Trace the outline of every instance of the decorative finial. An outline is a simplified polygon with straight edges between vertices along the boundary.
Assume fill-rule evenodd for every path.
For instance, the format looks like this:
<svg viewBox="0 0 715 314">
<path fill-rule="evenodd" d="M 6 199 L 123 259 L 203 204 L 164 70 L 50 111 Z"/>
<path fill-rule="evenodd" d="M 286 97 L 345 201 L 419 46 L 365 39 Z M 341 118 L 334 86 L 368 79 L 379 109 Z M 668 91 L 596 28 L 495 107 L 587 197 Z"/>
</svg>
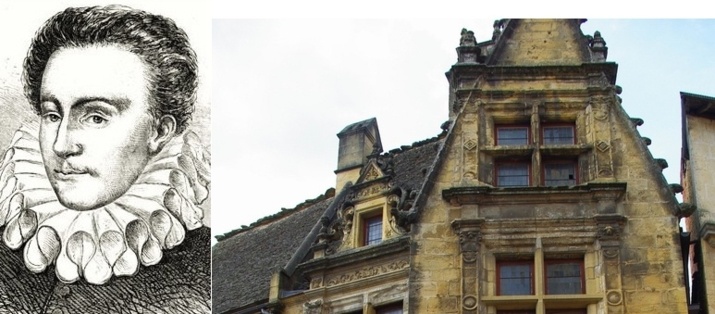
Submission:
<svg viewBox="0 0 715 314">
<path fill-rule="evenodd" d="M 461 32 L 460 45 L 461 46 L 476 46 L 476 39 L 474 35 L 474 32 L 466 29 L 467 28 L 463 28 Z"/>
<path fill-rule="evenodd" d="M 593 38 L 589 40 L 591 50 L 594 54 L 595 59 L 594 61 L 598 62 L 602 62 L 606 61 L 608 49 L 606 46 L 606 43 L 599 31 L 595 31 Z"/>
<path fill-rule="evenodd" d="M 501 20 L 495 20 L 493 26 L 494 29 L 493 32 L 492 40 L 496 40 L 501 34 L 501 27 L 502 25 Z"/>
</svg>

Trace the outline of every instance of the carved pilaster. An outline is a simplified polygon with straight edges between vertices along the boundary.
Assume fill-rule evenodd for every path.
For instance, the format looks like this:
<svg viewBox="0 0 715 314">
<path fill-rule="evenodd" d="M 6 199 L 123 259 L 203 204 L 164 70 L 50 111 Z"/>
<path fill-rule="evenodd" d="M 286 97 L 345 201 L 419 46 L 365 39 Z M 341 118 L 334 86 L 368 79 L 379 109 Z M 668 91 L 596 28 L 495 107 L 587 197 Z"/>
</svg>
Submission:
<svg viewBox="0 0 715 314">
<path fill-rule="evenodd" d="M 479 116 L 478 112 L 480 103 L 478 101 L 475 103 L 469 103 L 465 109 L 463 118 L 461 122 L 461 159 L 460 161 L 462 170 L 461 173 L 461 183 L 472 184 L 478 180 L 479 148 Z"/>
<path fill-rule="evenodd" d="M 598 215 L 595 217 L 597 228 L 597 238 L 600 244 L 603 258 L 601 260 L 602 266 L 602 270 L 605 275 L 605 288 L 607 292 L 607 305 L 609 313 L 620 313 L 624 310 L 623 307 L 621 257 L 620 252 L 622 231 L 627 219 L 624 216 L 612 214 L 606 215 Z"/>
<path fill-rule="evenodd" d="M 452 222 L 452 227 L 454 231 L 458 236 L 460 247 L 460 251 L 462 258 L 462 285 L 461 289 L 462 297 L 462 313 L 477 314 L 479 305 L 481 293 L 479 284 L 480 278 L 481 261 L 479 252 L 481 239 L 481 227 L 484 223 L 484 219 L 472 219 L 468 220 L 465 219 L 461 220 L 456 220 Z"/>
<path fill-rule="evenodd" d="M 613 168 L 611 124 L 611 105 L 612 97 L 600 96 L 591 97 L 589 108 L 587 110 L 587 122 L 589 142 L 593 143 L 595 147 L 589 172 L 594 179 L 614 180 Z"/>
</svg>

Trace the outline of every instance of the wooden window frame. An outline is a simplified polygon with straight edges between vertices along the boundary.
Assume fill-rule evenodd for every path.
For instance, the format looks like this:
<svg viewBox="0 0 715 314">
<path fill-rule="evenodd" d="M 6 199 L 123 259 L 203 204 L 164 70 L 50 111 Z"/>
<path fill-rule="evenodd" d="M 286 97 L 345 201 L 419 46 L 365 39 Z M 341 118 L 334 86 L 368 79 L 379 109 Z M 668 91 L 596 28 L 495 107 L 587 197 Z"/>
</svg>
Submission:
<svg viewBox="0 0 715 314">
<path fill-rule="evenodd" d="M 541 125 L 540 130 L 541 137 L 540 138 L 540 145 L 576 145 L 576 129 L 574 124 L 570 123 L 549 123 Z M 562 127 L 570 127 L 572 135 L 572 143 L 546 143 L 545 138 L 546 140 L 545 133 L 546 129 L 551 128 L 559 128 Z"/>
<path fill-rule="evenodd" d="M 534 260 L 509 260 L 507 261 L 497 261 L 496 266 L 496 295 L 500 296 L 504 295 L 515 296 L 529 296 L 535 294 L 535 275 Z M 501 270 L 503 266 L 512 266 L 514 265 L 525 265 L 529 266 L 530 276 L 530 293 L 521 295 L 521 294 L 516 295 L 506 294 L 502 294 L 502 285 Z"/>
<path fill-rule="evenodd" d="M 586 290 L 585 271 L 583 258 L 579 259 L 544 259 L 543 269 L 544 285 L 543 289 L 545 295 L 560 295 L 581 294 L 585 294 Z M 578 264 L 580 268 L 580 275 L 581 291 L 578 293 L 561 294 L 559 293 L 549 293 L 548 288 L 548 283 L 549 279 L 548 272 L 548 266 L 555 264 Z"/>
<path fill-rule="evenodd" d="M 517 187 L 532 186 L 532 167 L 531 162 L 527 161 L 496 161 L 494 171 L 494 185 L 498 187 Z M 527 184 L 522 186 L 523 185 L 500 185 L 499 178 L 499 170 L 501 166 L 506 165 L 516 165 L 514 164 L 522 165 L 526 165 L 527 169 Z"/>
<path fill-rule="evenodd" d="M 497 147 L 501 145 L 506 146 L 515 146 L 528 145 L 532 142 L 531 130 L 531 126 L 527 124 L 496 124 L 494 130 L 494 142 Z M 501 144 L 499 141 L 499 130 L 508 128 L 514 129 L 517 128 L 523 128 L 526 132 L 526 143 L 522 144 Z"/>
<path fill-rule="evenodd" d="M 541 184 L 544 186 L 560 186 L 558 185 L 547 185 L 546 183 L 547 179 L 547 175 L 546 168 L 548 164 L 569 164 L 573 165 L 574 175 L 574 185 L 578 185 L 580 181 L 579 172 L 578 162 L 576 160 L 566 159 L 544 159 L 541 163 Z"/>
</svg>

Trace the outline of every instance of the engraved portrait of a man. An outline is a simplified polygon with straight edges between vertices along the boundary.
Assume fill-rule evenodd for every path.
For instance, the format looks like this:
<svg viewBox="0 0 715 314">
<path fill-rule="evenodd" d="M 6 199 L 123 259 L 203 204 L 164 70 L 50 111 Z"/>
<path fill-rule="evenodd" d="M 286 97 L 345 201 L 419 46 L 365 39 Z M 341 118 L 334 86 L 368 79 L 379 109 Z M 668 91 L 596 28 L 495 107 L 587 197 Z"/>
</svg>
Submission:
<svg viewBox="0 0 715 314">
<path fill-rule="evenodd" d="M 210 309 L 210 229 L 204 223 L 204 211 L 208 206 L 210 179 L 210 153 L 192 123 L 199 83 L 199 66 L 188 36 L 171 18 L 124 6 L 69 7 L 48 19 L 34 35 L 23 63 L 21 78 L 24 97 L 37 118 L 21 124 L 6 147 L 0 148 L 0 313 L 208 313 Z"/>
</svg>

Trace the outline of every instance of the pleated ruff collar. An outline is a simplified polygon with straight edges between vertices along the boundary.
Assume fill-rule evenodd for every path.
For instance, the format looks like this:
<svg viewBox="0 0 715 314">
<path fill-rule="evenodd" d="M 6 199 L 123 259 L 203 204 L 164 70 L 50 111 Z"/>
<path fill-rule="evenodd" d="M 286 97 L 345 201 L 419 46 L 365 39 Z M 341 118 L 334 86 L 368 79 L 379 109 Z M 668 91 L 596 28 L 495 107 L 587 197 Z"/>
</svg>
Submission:
<svg viewBox="0 0 715 314">
<path fill-rule="evenodd" d="M 24 262 L 28 270 L 37 273 L 45 271 L 49 265 L 55 264 L 56 275 L 62 282 L 71 283 L 83 278 L 89 283 L 101 285 L 108 282 L 112 276 L 131 276 L 137 273 L 141 265 L 148 266 L 160 263 L 164 250 L 170 249 L 182 243 L 187 230 L 193 230 L 202 226 L 203 210 L 197 206 L 208 198 L 210 183 L 210 156 L 195 133 L 189 131 L 171 140 L 160 153 L 153 157 L 142 174 L 126 193 L 111 203 L 100 208 L 84 211 L 67 208 L 60 204 L 47 177 L 40 152 L 37 125 L 29 124 L 20 128 L 15 134 L 0 164 L 0 227 L 5 226 L 1 241 L 13 250 L 23 248 Z"/>
</svg>

